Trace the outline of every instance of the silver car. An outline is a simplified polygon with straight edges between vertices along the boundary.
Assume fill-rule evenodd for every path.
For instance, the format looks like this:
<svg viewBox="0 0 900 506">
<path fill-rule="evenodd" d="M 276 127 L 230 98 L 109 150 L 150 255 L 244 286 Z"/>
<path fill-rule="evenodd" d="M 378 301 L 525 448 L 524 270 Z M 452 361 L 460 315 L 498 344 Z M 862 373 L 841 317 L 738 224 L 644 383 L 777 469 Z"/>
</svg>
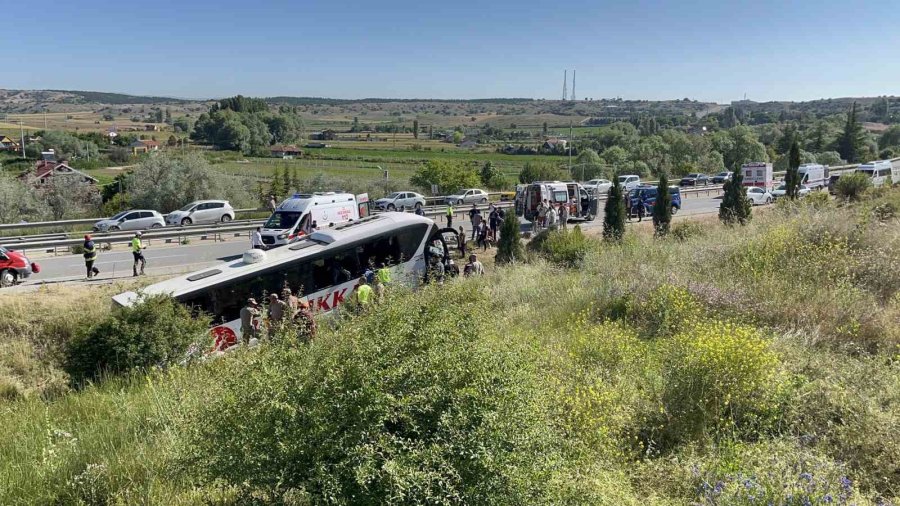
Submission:
<svg viewBox="0 0 900 506">
<path fill-rule="evenodd" d="M 181 225 L 183 226 L 195 224 L 218 223 L 218 222 L 227 223 L 233 220 L 236 213 L 228 201 L 220 200 L 204 200 L 190 203 L 178 210 L 168 214 L 165 221 L 170 225 Z"/>
<path fill-rule="evenodd" d="M 465 189 L 454 195 L 446 196 L 446 203 L 450 205 L 459 205 L 472 203 L 479 204 L 486 204 L 488 201 L 488 195 L 484 190 L 478 189 Z"/>
<path fill-rule="evenodd" d="M 156 211 L 152 210 L 127 210 L 119 213 L 111 218 L 99 221 L 94 224 L 93 229 L 96 232 L 100 232 L 126 230 L 142 230 L 160 228 L 165 226 L 165 221 L 162 215 Z"/>
<path fill-rule="evenodd" d="M 586 190 L 594 196 L 598 198 L 605 197 L 608 193 L 612 185 L 612 182 L 606 179 L 593 179 L 583 184 Z"/>
<path fill-rule="evenodd" d="M 395 192 L 383 198 L 376 200 L 375 204 L 378 209 L 392 211 L 402 209 L 418 209 L 425 206 L 425 198 L 420 194 L 413 192 Z"/>
</svg>

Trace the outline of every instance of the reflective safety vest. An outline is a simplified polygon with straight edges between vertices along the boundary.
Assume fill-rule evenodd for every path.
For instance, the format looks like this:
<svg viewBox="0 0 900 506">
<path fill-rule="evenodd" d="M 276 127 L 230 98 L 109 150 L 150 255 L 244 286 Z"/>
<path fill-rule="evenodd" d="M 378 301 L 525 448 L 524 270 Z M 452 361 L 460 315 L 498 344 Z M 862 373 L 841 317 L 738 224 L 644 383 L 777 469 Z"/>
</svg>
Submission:
<svg viewBox="0 0 900 506">
<path fill-rule="evenodd" d="M 372 287 L 366 284 L 358 286 L 357 293 L 357 301 L 362 305 L 367 305 L 370 303 L 373 292 Z"/>
<path fill-rule="evenodd" d="M 379 269 L 376 273 L 376 277 L 382 284 L 386 284 L 390 283 L 391 279 L 390 270 L 386 267 Z"/>
<path fill-rule="evenodd" d="M 447 209 L 447 216 L 452 216 L 453 214 L 453 206 L 448 204 Z"/>
<path fill-rule="evenodd" d="M 86 261 L 92 261 L 96 259 L 97 255 L 96 247 L 93 241 L 86 241 L 83 246 L 83 256 Z"/>
<path fill-rule="evenodd" d="M 141 238 L 136 237 L 132 239 L 131 244 L 132 251 L 135 253 L 139 253 L 141 251 L 142 247 L 142 243 L 140 239 Z"/>
</svg>

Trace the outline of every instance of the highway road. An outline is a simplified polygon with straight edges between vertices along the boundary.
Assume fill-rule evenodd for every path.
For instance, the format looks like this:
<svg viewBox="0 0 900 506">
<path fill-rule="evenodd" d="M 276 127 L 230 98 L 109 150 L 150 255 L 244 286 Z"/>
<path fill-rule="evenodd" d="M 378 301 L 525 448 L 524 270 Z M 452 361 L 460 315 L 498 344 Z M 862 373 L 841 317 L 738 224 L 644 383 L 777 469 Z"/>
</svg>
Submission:
<svg viewBox="0 0 900 506">
<path fill-rule="evenodd" d="M 250 247 L 247 235 L 223 242 L 203 241 L 194 238 L 192 244 L 186 245 L 168 244 L 161 240 L 149 241 L 149 247 L 145 252 L 147 263 L 146 274 L 156 276 L 174 275 L 204 268 L 211 265 L 237 257 Z M 32 259 L 41 265 L 41 273 L 33 276 L 22 286 L 78 281 L 85 279 L 84 265 L 81 256 L 68 254 L 55 256 L 32 255 Z M 96 282 L 107 282 L 112 279 L 128 278 L 132 276 L 132 255 L 124 243 L 110 251 L 101 251 L 95 265 L 101 270 Z M 676 216 L 676 220 L 686 216 L 713 213 L 717 212 L 721 196 L 717 196 L 715 191 L 710 195 L 692 196 L 684 199 L 682 209 Z M 583 229 L 602 228 L 603 213 L 592 222 L 582 223 Z M 467 218 L 458 214 L 453 224 L 457 227 L 462 225 L 469 234 L 471 228 Z M 523 231 L 531 230 L 531 225 L 525 221 L 522 226 Z M 438 223 L 445 224 L 443 216 Z"/>
</svg>

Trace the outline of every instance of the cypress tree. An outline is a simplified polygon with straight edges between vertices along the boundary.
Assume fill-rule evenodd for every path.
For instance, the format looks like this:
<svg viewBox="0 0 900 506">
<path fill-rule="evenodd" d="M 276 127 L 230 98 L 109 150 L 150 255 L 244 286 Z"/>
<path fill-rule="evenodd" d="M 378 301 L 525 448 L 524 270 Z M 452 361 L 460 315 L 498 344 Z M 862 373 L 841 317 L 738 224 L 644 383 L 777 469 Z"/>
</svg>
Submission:
<svg viewBox="0 0 900 506">
<path fill-rule="evenodd" d="M 496 261 L 500 263 L 509 263 L 520 260 L 524 257 L 524 250 L 521 241 L 519 230 L 519 221 L 514 212 L 506 212 L 506 214 L 503 221 L 500 226 L 498 248 L 496 256 Z"/>
<path fill-rule="evenodd" d="M 282 193 L 283 189 L 283 185 L 280 168 L 276 166 L 270 185 L 270 194 L 276 196 L 276 199 L 281 196 L 286 194 Z"/>
<path fill-rule="evenodd" d="M 664 172 L 660 174 L 657 190 L 657 194 L 652 211 L 653 222 L 656 236 L 663 237 L 667 235 L 669 231 L 672 218 L 672 200 L 669 192 L 667 175 Z"/>
<path fill-rule="evenodd" d="M 800 152 L 799 145 L 796 138 L 790 146 L 789 157 L 789 164 L 787 169 L 785 178 L 786 194 L 791 200 L 796 199 L 800 183 L 798 169 L 800 165 Z"/>
<path fill-rule="evenodd" d="M 614 184 L 610 187 L 604 209 L 605 215 L 604 217 L 603 236 L 606 240 L 615 241 L 621 240 L 624 235 L 625 225 L 625 207 L 623 199 L 623 188 L 618 182 L 617 178 L 614 178 Z"/>
<path fill-rule="evenodd" d="M 726 181 L 723 188 L 724 192 L 723 198 L 719 210 L 719 219 L 725 224 L 730 226 L 736 223 L 744 225 L 750 221 L 751 217 L 751 205 L 747 198 L 745 189 L 743 186 L 743 174 L 739 171 L 735 171 L 731 181 Z"/>
<path fill-rule="evenodd" d="M 848 115 L 844 130 L 841 136 L 838 140 L 837 147 L 841 157 L 851 163 L 858 161 L 859 152 L 863 141 L 862 127 L 857 120 L 857 104 L 854 102 Z"/>
</svg>

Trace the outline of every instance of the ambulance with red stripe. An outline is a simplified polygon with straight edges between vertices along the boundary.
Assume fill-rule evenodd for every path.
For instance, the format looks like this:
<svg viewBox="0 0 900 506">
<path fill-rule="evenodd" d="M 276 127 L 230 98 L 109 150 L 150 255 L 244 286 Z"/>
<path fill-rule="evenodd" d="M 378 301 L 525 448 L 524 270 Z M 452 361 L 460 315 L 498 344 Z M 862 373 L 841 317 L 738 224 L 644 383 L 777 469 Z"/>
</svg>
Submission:
<svg viewBox="0 0 900 506">
<path fill-rule="evenodd" d="M 356 195 L 338 192 L 320 192 L 305 194 L 295 194 L 281 203 L 263 226 L 261 233 L 263 243 L 268 247 L 275 247 L 291 243 L 317 229 L 322 229 L 362 218 L 369 215 L 369 199 L 367 194 Z"/>
<path fill-rule="evenodd" d="M 269 251 L 248 250 L 242 258 L 152 285 L 142 290 L 143 294 L 168 294 L 194 311 L 213 316 L 214 327 L 210 330 L 219 350 L 238 343 L 241 335 L 240 311 L 251 297 L 262 303 L 266 294 L 280 294 L 286 286 L 316 313 L 328 313 L 350 299 L 359 279 L 370 266 L 389 268 L 391 283 L 415 287 L 427 277 L 427 267 L 435 256 L 447 265 L 451 250 L 457 243 L 457 232 L 451 228 L 439 228 L 432 220 L 410 213 L 382 213 L 314 232 L 284 247 Z M 141 293 L 127 292 L 112 298 L 119 306 L 130 306 L 141 301 Z M 265 325 L 266 321 L 257 321 L 254 325 Z"/>
</svg>

